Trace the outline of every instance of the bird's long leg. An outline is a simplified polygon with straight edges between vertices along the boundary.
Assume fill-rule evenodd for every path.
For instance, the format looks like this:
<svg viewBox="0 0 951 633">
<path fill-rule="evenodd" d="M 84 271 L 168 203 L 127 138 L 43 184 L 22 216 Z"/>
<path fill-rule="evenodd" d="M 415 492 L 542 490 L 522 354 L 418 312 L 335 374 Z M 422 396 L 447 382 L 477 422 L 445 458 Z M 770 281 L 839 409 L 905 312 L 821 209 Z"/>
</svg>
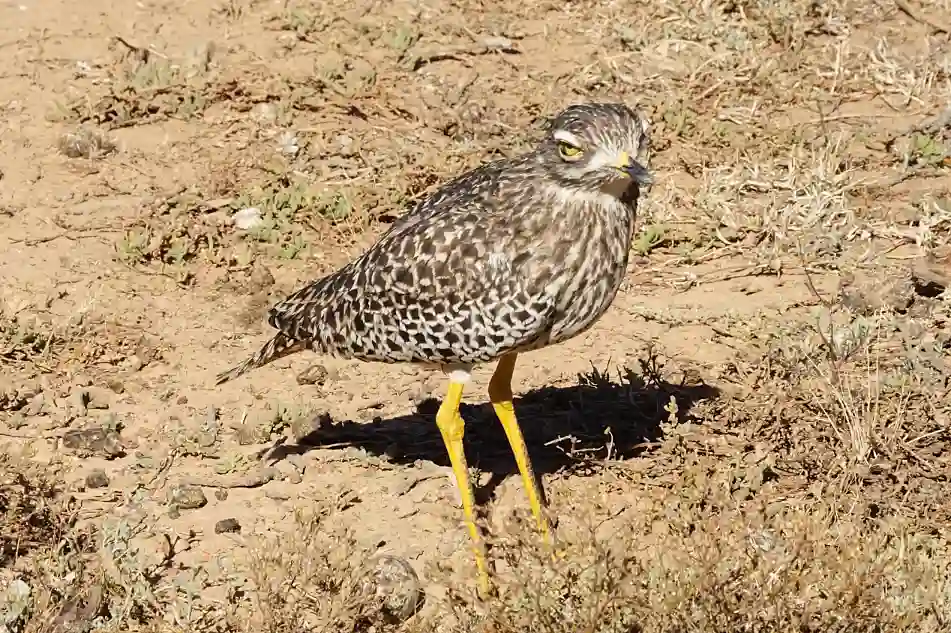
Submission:
<svg viewBox="0 0 951 633">
<path fill-rule="evenodd" d="M 485 596 L 489 593 L 490 587 L 484 545 L 474 518 L 474 497 L 469 478 L 463 443 L 464 431 L 464 422 L 459 411 L 464 384 L 451 378 L 447 394 L 437 413 L 436 420 L 445 444 L 460 494 L 466 523 L 471 539 L 478 572 L 480 593 Z"/>
<path fill-rule="evenodd" d="M 513 353 L 501 358 L 489 383 L 489 396 L 497 416 L 502 425 L 514 454 L 528 497 L 532 512 L 547 544 L 551 542 L 551 527 L 543 511 L 543 498 L 539 484 L 534 473 L 524 440 L 514 410 L 511 383 L 517 354 Z"/>
</svg>

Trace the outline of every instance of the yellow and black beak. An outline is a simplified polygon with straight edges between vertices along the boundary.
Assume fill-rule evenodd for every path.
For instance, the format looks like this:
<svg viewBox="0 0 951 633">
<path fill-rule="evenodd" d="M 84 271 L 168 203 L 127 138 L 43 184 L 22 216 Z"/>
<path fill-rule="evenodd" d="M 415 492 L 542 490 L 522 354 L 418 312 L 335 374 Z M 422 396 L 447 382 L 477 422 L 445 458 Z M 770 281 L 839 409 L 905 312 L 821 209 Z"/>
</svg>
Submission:
<svg viewBox="0 0 951 633">
<path fill-rule="evenodd" d="M 635 160 L 626 152 L 621 151 L 617 161 L 614 166 L 640 185 L 648 185 L 653 184 L 654 179 L 651 173 L 643 166 Z"/>
</svg>

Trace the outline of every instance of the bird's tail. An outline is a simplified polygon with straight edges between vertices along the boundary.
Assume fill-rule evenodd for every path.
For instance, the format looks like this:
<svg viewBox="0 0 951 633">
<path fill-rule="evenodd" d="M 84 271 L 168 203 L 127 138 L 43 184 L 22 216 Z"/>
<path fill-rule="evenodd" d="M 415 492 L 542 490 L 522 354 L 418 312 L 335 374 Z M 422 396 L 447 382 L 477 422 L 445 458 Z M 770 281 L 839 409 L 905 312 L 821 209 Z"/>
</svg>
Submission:
<svg viewBox="0 0 951 633">
<path fill-rule="evenodd" d="M 216 386 L 232 380 L 253 369 L 260 367 L 278 359 L 302 350 L 307 347 L 304 343 L 279 332 L 254 355 L 238 365 L 217 375 L 216 380 Z"/>
</svg>

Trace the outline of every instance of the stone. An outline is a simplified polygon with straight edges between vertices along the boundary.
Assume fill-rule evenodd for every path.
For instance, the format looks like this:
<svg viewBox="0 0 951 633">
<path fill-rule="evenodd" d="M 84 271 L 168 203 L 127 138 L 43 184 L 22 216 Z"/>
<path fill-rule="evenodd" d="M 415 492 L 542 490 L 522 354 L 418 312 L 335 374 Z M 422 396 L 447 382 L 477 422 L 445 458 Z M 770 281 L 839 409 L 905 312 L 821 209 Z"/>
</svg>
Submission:
<svg viewBox="0 0 951 633">
<path fill-rule="evenodd" d="M 180 485 L 172 488 L 168 497 L 169 504 L 183 510 L 190 509 L 197 509 L 205 506 L 208 501 L 203 491 L 200 487 L 191 485 Z"/>
<path fill-rule="evenodd" d="M 92 489 L 108 487 L 110 481 L 108 476 L 103 469 L 96 469 L 87 474 L 85 481 L 86 487 Z"/>
<path fill-rule="evenodd" d="M 253 207 L 248 207 L 235 212 L 232 216 L 232 221 L 237 229 L 244 230 L 251 230 L 263 224 L 263 215 L 260 209 Z"/>
<path fill-rule="evenodd" d="M 405 559 L 389 555 L 380 555 L 369 562 L 361 586 L 361 591 L 365 597 L 370 598 L 381 606 L 382 614 L 386 620 L 392 624 L 397 624 L 406 620 L 416 612 L 420 605 L 422 596 L 419 578 L 414 569 Z"/>
<path fill-rule="evenodd" d="M 840 279 L 838 291 L 839 300 L 848 308 L 861 315 L 870 316 L 880 311 L 903 313 L 910 308 L 915 298 L 915 287 L 910 274 L 903 270 L 901 271 L 881 271 L 874 273 L 867 271 L 843 273 Z"/>
<path fill-rule="evenodd" d="M 299 385 L 322 385 L 328 379 L 328 371 L 324 365 L 318 363 L 310 366 L 296 376 L 296 380 Z"/>
<path fill-rule="evenodd" d="M 125 451 L 119 439 L 118 433 L 99 427 L 94 426 L 85 428 L 67 431 L 62 438 L 63 447 L 74 451 L 81 456 L 100 456 L 108 459 L 112 459 L 124 455 Z"/>
</svg>

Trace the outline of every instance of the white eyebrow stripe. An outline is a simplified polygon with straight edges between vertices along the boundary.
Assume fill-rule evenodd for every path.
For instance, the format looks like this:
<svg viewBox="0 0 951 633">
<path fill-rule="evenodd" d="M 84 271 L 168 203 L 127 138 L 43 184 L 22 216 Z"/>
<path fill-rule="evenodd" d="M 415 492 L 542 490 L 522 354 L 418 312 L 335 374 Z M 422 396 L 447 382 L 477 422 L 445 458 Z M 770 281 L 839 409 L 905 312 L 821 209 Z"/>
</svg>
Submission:
<svg viewBox="0 0 951 633">
<path fill-rule="evenodd" d="M 613 153 L 603 148 L 599 148 L 594 155 L 589 158 L 588 165 L 588 169 L 593 169 L 600 168 L 615 164 L 618 161 L 619 155 Z"/>
<path fill-rule="evenodd" d="M 576 147 L 582 147 L 580 140 L 573 134 L 566 130 L 560 129 L 553 132 L 553 137 L 555 140 L 564 142 Z"/>
</svg>

